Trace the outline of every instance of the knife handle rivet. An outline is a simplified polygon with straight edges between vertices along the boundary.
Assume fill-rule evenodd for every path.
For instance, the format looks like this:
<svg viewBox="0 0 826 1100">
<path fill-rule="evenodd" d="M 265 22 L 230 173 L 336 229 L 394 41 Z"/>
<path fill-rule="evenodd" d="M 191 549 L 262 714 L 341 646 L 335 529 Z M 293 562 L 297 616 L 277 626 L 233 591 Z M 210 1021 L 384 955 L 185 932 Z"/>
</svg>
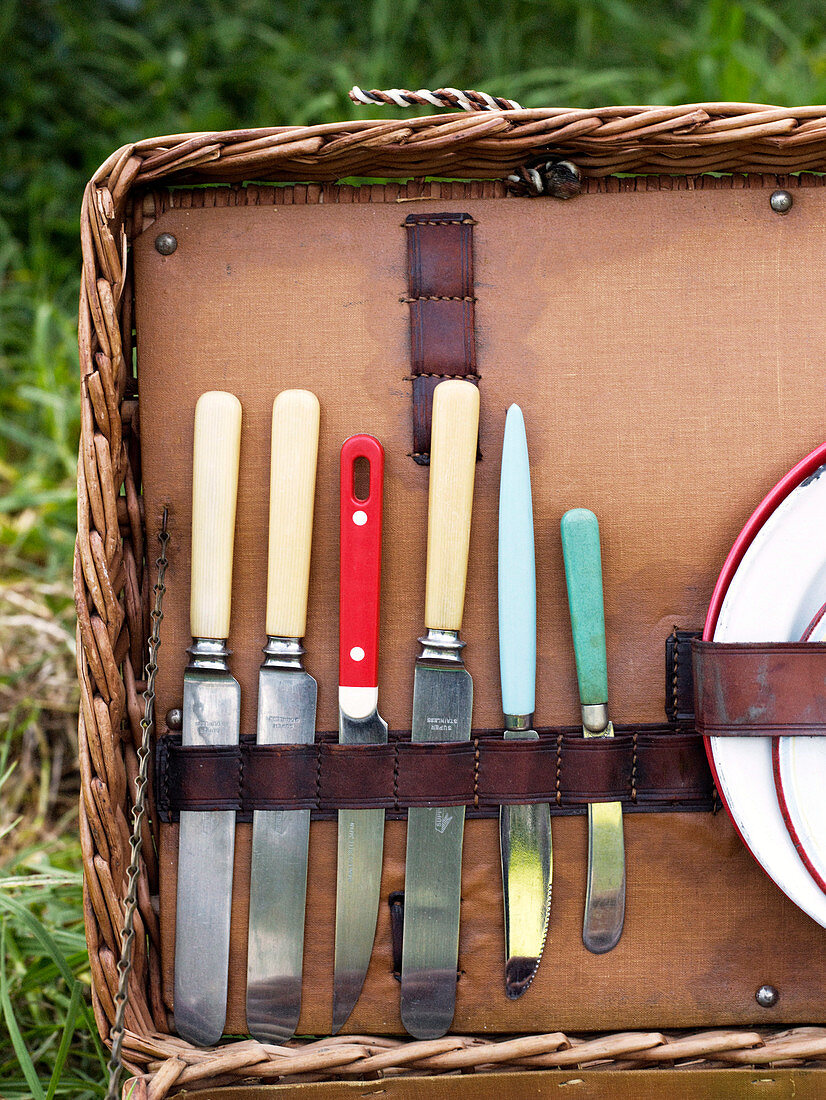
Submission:
<svg viewBox="0 0 826 1100">
<path fill-rule="evenodd" d="M 365 657 L 365 652 L 363 648 L 359 647 L 353 647 L 350 651 L 350 657 L 353 661 L 358 662 L 362 661 Z"/>
<path fill-rule="evenodd" d="M 362 510 L 358 510 L 353 513 L 352 520 L 358 526 L 363 526 L 367 523 L 368 517 L 366 513 Z"/>
<path fill-rule="evenodd" d="M 755 998 L 758 1004 L 764 1008 L 771 1008 L 775 1006 L 779 999 L 779 993 L 776 988 L 768 984 L 764 984 L 756 991 Z"/>
</svg>

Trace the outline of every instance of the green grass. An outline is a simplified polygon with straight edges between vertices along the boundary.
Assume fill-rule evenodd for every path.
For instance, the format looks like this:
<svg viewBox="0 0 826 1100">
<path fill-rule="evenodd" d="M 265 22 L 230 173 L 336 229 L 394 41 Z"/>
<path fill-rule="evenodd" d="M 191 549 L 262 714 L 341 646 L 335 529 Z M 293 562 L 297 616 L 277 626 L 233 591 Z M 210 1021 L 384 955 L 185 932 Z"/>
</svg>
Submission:
<svg viewBox="0 0 826 1100">
<path fill-rule="evenodd" d="M 111 151 L 128 141 L 155 134 L 367 116 L 347 99 L 348 87 L 472 87 L 515 98 L 526 106 L 740 100 L 788 104 L 826 101 L 826 24 L 820 3 L 629 0 L 506 0 L 481 6 L 477 0 L 306 0 L 180 0 L 0 0 L 0 527 L 0 836 L 7 861 L 0 866 L 0 1000 L 6 1027 L 0 1026 L 0 1079 L 3 1097 L 100 1096 L 103 1068 L 87 1005 L 89 980 L 81 922 L 78 849 L 74 812 L 78 782 L 75 754 L 72 615 L 70 584 L 78 423 L 75 319 L 79 272 L 78 211 L 84 182 Z"/>
</svg>

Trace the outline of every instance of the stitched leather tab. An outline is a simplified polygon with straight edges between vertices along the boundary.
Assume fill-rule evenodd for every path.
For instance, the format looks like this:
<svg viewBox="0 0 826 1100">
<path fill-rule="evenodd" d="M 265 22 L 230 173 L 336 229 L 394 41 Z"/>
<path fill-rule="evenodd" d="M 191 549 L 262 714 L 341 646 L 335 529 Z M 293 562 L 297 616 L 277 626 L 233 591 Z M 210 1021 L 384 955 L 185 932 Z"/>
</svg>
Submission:
<svg viewBox="0 0 826 1100">
<path fill-rule="evenodd" d="M 666 641 L 665 694 L 665 710 L 668 721 L 676 723 L 692 722 L 694 717 L 694 700 L 693 667 L 691 645 L 693 639 L 701 637 L 701 631 L 682 630 L 675 628 Z"/>
<path fill-rule="evenodd" d="M 274 810 L 289 808 L 311 808 L 317 806 L 319 777 L 318 754 L 317 745 L 254 745 L 255 753 L 249 751 L 252 746 L 245 745 L 245 763 L 242 775 L 242 800 L 246 808 Z"/>
<path fill-rule="evenodd" d="M 395 754 L 388 752 L 385 745 L 351 745 L 329 744 L 321 746 L 320 767 L 320 796 L 319 809 L 390 807 L 394 805 L 394 784 Z"/>
<path fill-rule="evenodd" d="M 693 647 L 696 726 L 699 732 L 707 736 L 826 735 L 826 644 L 809 642 L 783 643 L 717 643 L 694 640 Z"/>
<path fill-rule="evenodd" d="M 472 218 L 467 213 L 426 213 L 409 215 L 404 222 L 407 230 L 411 353 L 411 373 L 413 377 L 413 458 L 418 464 L 428 465 L 433 389 L 444 377 L 476 378 L 475 317 L 473 291 Z"/>
<path fill-rule="evenodd" d="M 240 783 L 241 753 L 239 747 L 231 746 L 210 747 L 192 746 L 179 746 L 169 763 L 169 775 L 165 785 L 176 792 L 181 807 L 191 811 L 241 810 Z"/>
<path fill-rule="evenodd" d="M 476 764 L 476 750 L 473 742 L 449 743 L 408 743 L 398 744 L 398 774 L 397 787 L 399 804 L 411 807 L 472 804 L 474 799 Z"/>
</svg>

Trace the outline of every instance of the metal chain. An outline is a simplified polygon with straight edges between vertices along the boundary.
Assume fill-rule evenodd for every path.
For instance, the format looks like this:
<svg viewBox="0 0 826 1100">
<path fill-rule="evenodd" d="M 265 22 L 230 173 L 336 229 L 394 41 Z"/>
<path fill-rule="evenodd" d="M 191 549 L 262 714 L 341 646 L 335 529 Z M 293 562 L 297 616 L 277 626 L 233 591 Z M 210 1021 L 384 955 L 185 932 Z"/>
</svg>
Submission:
<svg viewBox="0 0 826 1100">
<path fill-rule="evenodd" d="M 125 1028 L 124 1021 L 128 997 L 128 983 L 132 968 L 134 937 L 134 918 L 137 905 L 137 889 L 143 824 L 146 813 L 146 794 L 154 719 L 155 685 L 158 651 L 161 644 L 160 625 L 163 618 L 162 603 L 166 589 L 164 581 L 168 561 L 166 551 L 170 536 L 167 530 L 168 509 L 164 508 L 161 530 L 158 535 L 161 551 L 156 563 L 158 570 L 157 581 L 154 586 L 155 604 L 151 612 L 152 626 L 148 643 L 149 653 L 146 669 L 146 688 L 143 695 L 145 705 L 144 716 L 141 721 L 142 739 L 138 754 L 139 768 L 135 786 L 134 804 L 132 809 L 131 856 L 128 871 L 123 925 L 121 929 L 121 953 L 118 965 L 119 983 L 115 998 L 116 1012 L 114 1022 L 110 1032 L 111 1054 L 107 1067 L 109 1076 L 106 1100 L 117 1100 L 122 1065 L 122 1046 Z"/>
</svg>

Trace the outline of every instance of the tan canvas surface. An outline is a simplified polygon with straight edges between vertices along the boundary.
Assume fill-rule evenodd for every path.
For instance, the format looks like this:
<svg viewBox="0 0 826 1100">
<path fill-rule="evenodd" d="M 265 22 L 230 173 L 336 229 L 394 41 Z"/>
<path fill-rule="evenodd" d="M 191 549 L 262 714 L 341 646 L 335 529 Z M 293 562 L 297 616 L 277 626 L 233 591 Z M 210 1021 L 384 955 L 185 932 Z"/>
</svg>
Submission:
<svg viewBox="0 0 826 1100">
<path fill-rule="evenodd" d="M 242 729 L 254 732 L 257 670 L 263 645 L 270 409 L 278 390 L 303 385 L 319 394 L 322 414 L 306 665 L 319 682 L 318 729 L 336 728 L 338 451 L 346 435 L 369 430 L 387 450 L 379 707 L 394 729 L 410 728 L 413 663 L 423 615 L 427 471 L 411 460 L 406 241 L 401 222 L 409 211 L 465 209 L 474 216 L 477 338 L 482 401 L 481 434 L 463 637 L 475 687 L 474 727 L 500 722 L 496 614 L 496 527 L 499 457 L 506 407 L 516 400 L 524 409 L 532 460 L 540 617 L 537 725 L 574 724 L 578 710 L 559 538 L 559 517 L 572 505 L 594 508 L 602 526 L 612 715 L 620 723 L 663 719 L 664 641 L 674 626 L 700 627 L 718 569 L 746 517 L 776 480 L 822 439 L 823 279 L 826 196 L 820 187 L 801 191 L 787 218 L 770 212 L 767 189 L 585 194 L 570 203 L 523 199 L 190 209 L 165 212 L 134 244 L 144 492 L 149 537 L 168 503 L 172 535 L 157 713 L 179 704 L 187 647 L 192 424 L 196 396 L 212 387 L 233 390 L 244 408 L 230 648 L 242 691 Z M 824 933 L 762 876 L 722 815 L 660 815 L 628 817 L 628 916 L 622 944 L 607 957 L 589 956 L 579 941 L 585 869 L 585 819 L 554 821 L 554 900 L 548 946 L 535 986 L 519 1003 L 507 1002 L 501 985 L 501 891 L 496 823 L 473 821 L 467 827 L 456 1029 L 517 1031 L 681 1026 L 760 1021 L 753 991 L 766 980 L 781 989 L 779 1005 L 764 1022 L 823 1019 Z M 335 826 L 319 822 L 312 834 L 302 1032 L 325 1033 L 330 1022 Z M 390 974 L 387 913 L 383 906 L 371 971 L 351 1027 L 363 1031 L 398 1030 L 398 987 Z M 248 828 L 239 826 L 229 1029 L 242 1030 Z M 162 829 L 164 973 L 171 996 L 175 828 Z M 404 825 L 388 825 L 383 895 L 403 884 Z M 164 258 L 152 245 L 161 230 L 175 234 L 179 248 Z"/>
</svg>

